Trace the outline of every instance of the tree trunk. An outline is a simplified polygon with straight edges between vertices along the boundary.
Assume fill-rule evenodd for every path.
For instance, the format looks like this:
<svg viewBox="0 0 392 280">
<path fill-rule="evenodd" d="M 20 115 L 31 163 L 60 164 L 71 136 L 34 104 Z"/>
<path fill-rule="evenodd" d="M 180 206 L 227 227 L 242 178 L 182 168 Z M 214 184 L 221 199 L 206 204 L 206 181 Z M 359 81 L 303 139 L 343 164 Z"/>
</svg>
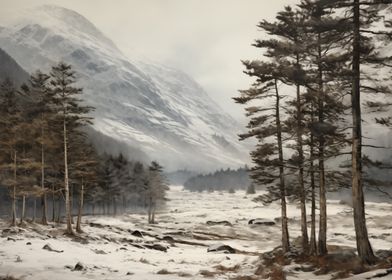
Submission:
<svg viewBox="0 0 392 280">
<path fill-rule="evenodd" d="M 303 138 L 302 117 L 303 119 L 302 113 L 302 109 L 300 91 L 300 85 L 297 84 L 296 96 L 297 102 L 296 106 L 297 112 L 297 126 L 296 130 L 297 134 L 297 150 L 299 158 L 299 171 L 298 175 L 299 191 L 300 198 L 301 218 L 301 228 L 302 244 L 302 248 L 303 252 L 307 253 L 309 249 L 309 242 L 307 228 L 306 203 L 306 193 L 304 183 L 304 158 L 303 145 L 303 141 L 302 136 Z M 299 56 L 297 53 L 297 66 L 299 69 Z"/>
<path fill-rule="evenodd" d="M 33 211 L 33 215 L 32 222 L 35 223 L 36 219 L 37 202 L 37 199 L 38 198 L 34 197 Z"/>
<path fill-rule="evenodd" d="M 22 197 L 22 210 L 20 220 L 20 225 L 23 225 L 24 224 L 25 214 L 25 203 L 26 199 L 24 194 Z"/>
<path fill-rule="evenodd" d="M 70 198 L 69 187 L 68 166 L 68 153 L 67 148 L 68 150 L 67 139 L 67 134 L 66 119 L 65 115 L 66 113 L 64 108 L 63 132 L 64 150 L 64 179 L 65 199 L 65 205 L 66 225 L 67 223 L 66 232 L 68 234 L 73 234 L 72 223 L 71 219 Z"/>
<path fill-rule="evenodd" d="M 369 241 L 366 223 L 364 198 L 362 182 L 362 147 L 361 114 L 360 91 L 360 26 L 360 5 L 359 0 L 354 0 L 353 12 L 354 16 L 354 29 L 353 52 L 353 60 L 352 67 L 353 73 L 352 96 L 352 115 L 353 121 L 352 144 L 352 192 L 353 200 L 354 222 L 355 227 L 357 248 L 358 254 L 362 261 L 369 264 L 374 263 L 376 259 Z"/>
<path fill-rule="evenodd" d="M 58 209 L 57 222 L 60 223 L 61 221 L 61 208 L 62 202 L 61 204 L 62 199 L 60 198 L 62 198 L 59 194 L 58 205 Z"/>
<path fill-rule="evenodd" d="M 117 202 L 115 198 L 113 198 L 113 208 L 114 212 L 113 213 L 115 217 L 117 214 Z"/>
<path fill-rule="evenodd" d="M 312 133 L 311 132 L 310 141 L 310 157 L 311 159 L 310 164 L 311 194 L 311 224 L 310 245 L 310 253 L 311 255 L 315 255 L 317 254 L 316 233 L 316 208 L 315 187 L 315 181 L 314 160 L 314 137 Z M 313 113 L 314 115 L 313 109 L 312 107 L 312 122 L 314 122 Z"/>
<path fill-rule="evenodd" d="M 83 207 L 84 193 L 84 188 L 83 177 L 82 180 L 80 195 L 79 198 L 80 198 L 79 203 L 78 215 L 77 220 L 76 231 L 80 233 L 82 233 L 83 232 L 81 228 L 81 223 Z"/>
<path fill-rule="evenodd" d="M 41 134 L 42 140 L 41 147 L 41 186 L 43 193 L 41 198 L 42 214 L 42 222 L 43 226 L 48 224 L 47 219 L 47 204 L 45 186 L 45 155 L 43 139 L 44 139 L 44 129 L 43 125 L 44 117 L 42 113 L 41 118 L 41 122 L 42 120 L 41 127 Z"/>
<path fill-rule="evenodd" d="M 318 155 L 319 171 L 319 204 L 320 209 L 319 228 L 319 236 L 318 245 L 319 255 L 324 255 L 328 253 L 327 248 L 327 210 L 326 191 L 325 178 L 324 155 L 324 147 L 325 143 L 323 135 L 319 135 L 319 151 Z M 322 64 L 321 60 L 322 58 L 321 45 L 321 36 L 322 35 L 318 34 L 318 113 L 318 120 L 320 124 L 324 122 L 324 99 L 323 76 Z"/>
<path fill-rule="evenodd" d="M 156 207 L 155 202 L 152 207 L 151 222 L 153 224 L 155 224 L 155 217 Z"/>
<path fill-rule="evenodd" d="M 126 209 L 126 203 L 127 205 L 125 196 L 122 197 L 123 207 L 123 213 L 125 213 Z"/>
<path fill-rule="evenodd" d="M 14 152 L 14 180 L 12 194 L 12 215 L 11 226 L 16 226 L 16 221 L 17 217 L 16 212 L 16 200 L 17 202 L 16 193 L 16 187 L 17 169 L 17 154 L 16 150 L 12 151 Z"/>
<path fill-rule="evenodd" d="M 71 222 L 72 226 L 74 223 L 74 218 L 73 214 L 74 206 L 74 184 L 71 184 L 70 189 L 70 208 Z"/>
<path fill-rule="evenodd" d="M 275 80 L 276 101 L 276 105 L 275 110 L 276 114 L 275 118 L 277 131 L 277 136 L 279 159 L 279 174 L 281 206 L 281 216 L 282 238 L 282 248 L 284 252 L 288 252 L 290 250 L 290 246 L 288 226 L 287 212 L 286 201 L 286 194 L 284 176 L 284 164 L 283 153 L 282 134 L 282 130 L 280 120 L 280 98 L 277 85 L 277 80 Z"/>
<path fill-rule="evenodd" d="M 54 185 L 52 185 L 52 221 L 55 222 L 55 196 Z"/>
</svg>

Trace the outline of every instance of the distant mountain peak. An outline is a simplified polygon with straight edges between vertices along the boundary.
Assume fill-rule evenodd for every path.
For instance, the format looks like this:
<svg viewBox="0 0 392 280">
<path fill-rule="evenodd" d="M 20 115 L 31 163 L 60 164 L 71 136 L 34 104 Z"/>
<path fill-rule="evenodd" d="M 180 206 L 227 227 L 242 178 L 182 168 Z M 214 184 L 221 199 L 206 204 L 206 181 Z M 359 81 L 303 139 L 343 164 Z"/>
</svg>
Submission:
<svg viewBox="0 0 392 280">
<path fill-rule="evenodd" d="M 47 72 L 53 64 L 61 60 L 73 65 L 80 78 L 79 85 L 84 88 L 84 98 L 87 103 L 95 107 L 94 118 L 94 129 L 103 134 L 140 151 L 152 159 L 156 159 L 170 169 L 184 168 L 202 170 L 215 169 L 219 167 L 237 167 L 243 165 L 248 159 L 248 154 L 245 148 L 238 143 L 236 133 L 240 130 L 235 120 L 228 115 L 214 102 L 197 82 L 182 71 L 138 57 L 130 59 L 126 56 L 93 24 L 83 16 L 73 10 L 51 5 L 45 5 L 32 9 L 16 22 L 0 31 L 0 45 L 28 71 L 32 72 L 38 68 Z"/>
<path fill-rule="evenodd" d="M 15 27 L 21 29 L 29 25 L 38 25 L 44 28 L 49 28 L 60 33 L 67 34 L 75 36 L 86 37 L 86 35 L 92 39 L 98 40 L 106 44 L 112 48 L 117 48 L 113 42 L 107 37 L 90 21 L 87 18 L 75 11 L 64 7 L 50 4 L 46 4 L 38 6 L 23 11 L 20 17 L 15 20 Z"/>
</svg>

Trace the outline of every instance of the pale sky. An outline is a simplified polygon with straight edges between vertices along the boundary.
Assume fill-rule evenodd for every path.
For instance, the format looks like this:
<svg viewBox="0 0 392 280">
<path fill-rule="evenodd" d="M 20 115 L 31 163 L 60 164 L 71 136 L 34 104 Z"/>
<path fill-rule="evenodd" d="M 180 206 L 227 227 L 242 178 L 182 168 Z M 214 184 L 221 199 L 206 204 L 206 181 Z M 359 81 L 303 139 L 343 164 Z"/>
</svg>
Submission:
<svg viewBox="0 0 392 280">
<path fill-rule="evenodd" d="M 281 10 L 286 5 L 295 5 L 299 0 L 110 0 L 0 0 L 0 19 L 6 17 L 14 12 L 25 8 L 42 4 L 53 4 L 72 9 L 86 17 L 106 35 L 126 54 L 132 57 L 135 53 L 140 54 L 152 60 L 183 70 L 194 78 L 208 92 L 210 96 L 222 106 L 224 110 L 240 121 L 244 121 L 243 110 L 239 105 L 233 103 L 231 97 L 236 96 L 239 89 L 247 89 L 252 81 L 242 72 L 243 68 L 240 60 L 259 58 L 261 53 L 250 44 L 262 35 L 257 29 L 256 24 L 263 19 L 273 20 L 277 11 Z"/>
</svg>

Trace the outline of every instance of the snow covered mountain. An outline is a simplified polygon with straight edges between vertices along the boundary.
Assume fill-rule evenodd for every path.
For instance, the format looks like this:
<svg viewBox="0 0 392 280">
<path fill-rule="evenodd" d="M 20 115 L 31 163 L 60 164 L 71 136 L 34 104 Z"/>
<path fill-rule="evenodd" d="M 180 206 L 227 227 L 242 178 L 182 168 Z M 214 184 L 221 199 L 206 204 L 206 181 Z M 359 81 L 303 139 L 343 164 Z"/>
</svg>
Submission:
<svg viewBox="0 0 392 280">
<path fill-rule="evenodd" d="M 186 167 L 187 168 L 207 169 L 242 165 L 247 159 L 248 151 L 238 144 L 236 134 L 241 130 L 235 121 L 221 109 L 191 77 L 178 70 L 137 58 L 130 59 L 119 50 L 116 45 L 83 16 L 71 10 L 56 6 L 46 5 L 28 11 L 6 27 L 0 27 L 0 47 L 7 51 L 23 68 L 30 72 L 40 69 L 46 71 L 55 63 L 62 60 L 73 65 L 80 77 L 80 84 L 84 89 L 86 103 L 96 107 L 94 128 L 101 133 L 140 150 L 151 158 L 158 160 L 170 169 Z"/>
</svg>

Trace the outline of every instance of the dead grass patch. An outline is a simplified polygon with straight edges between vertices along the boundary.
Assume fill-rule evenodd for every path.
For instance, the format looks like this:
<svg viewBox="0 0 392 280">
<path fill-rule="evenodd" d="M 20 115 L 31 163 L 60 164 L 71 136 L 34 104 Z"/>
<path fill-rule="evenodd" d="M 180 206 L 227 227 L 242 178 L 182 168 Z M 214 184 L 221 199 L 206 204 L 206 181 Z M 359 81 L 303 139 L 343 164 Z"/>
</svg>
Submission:
<svg viewBox="0 0 392 280">
<path fill-rule="evenodd" d="M 240 265 L 238 264 L 232 267 L 228 267 L 221 265 L 214 266 L 214 267 L 217 271 L 225 273 L 226 272 L 236 272 L 240 269 Z"/>
</svg>

